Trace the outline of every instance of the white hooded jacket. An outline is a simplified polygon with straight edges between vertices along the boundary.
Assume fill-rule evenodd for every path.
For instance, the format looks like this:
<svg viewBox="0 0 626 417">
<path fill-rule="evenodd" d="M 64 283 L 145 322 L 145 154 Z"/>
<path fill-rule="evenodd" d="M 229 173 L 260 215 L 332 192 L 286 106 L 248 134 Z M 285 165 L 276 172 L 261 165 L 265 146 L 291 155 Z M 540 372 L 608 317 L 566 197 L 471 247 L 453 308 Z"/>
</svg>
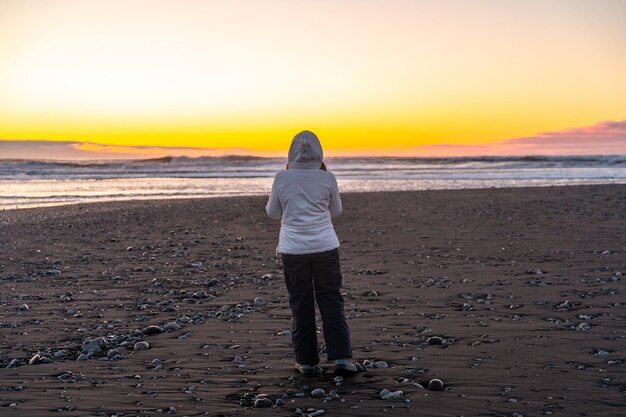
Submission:
<svg viewBox="0 0 626 417">
<path fill-rule="evenodd" d="M 278 252 L 286 254 L 305 254 L 322 252 L 338 248 L 340 245 L 331 221 L 331 216 L 339 215 L 343 209 L 335 176 L 330 172 L 319 169 L 324 159 L 321 144 L 315 134 L 309 131 L 299 132 L 293 139 L 288 153 L 288 169 L 280 171 L 276 174 L 266 209 L 267 213 L 271 218 L 282 219 L 279 239 Z"/>
</svg>

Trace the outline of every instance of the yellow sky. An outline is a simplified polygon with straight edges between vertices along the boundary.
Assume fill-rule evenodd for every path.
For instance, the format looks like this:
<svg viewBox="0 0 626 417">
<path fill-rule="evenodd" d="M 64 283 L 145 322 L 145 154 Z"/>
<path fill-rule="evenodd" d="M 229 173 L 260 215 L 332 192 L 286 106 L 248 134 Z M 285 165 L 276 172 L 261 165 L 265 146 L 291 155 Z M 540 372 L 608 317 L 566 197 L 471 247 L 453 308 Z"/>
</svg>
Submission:
<svg viewBox="0 0 626 417">
<path fill-rule="evenodd" d="M 0 0 L 0 139 L 82 140 L 106 144 L 250 149 L 252 153 L 285 149 L 294 133 L 305 128 L 316 132 L 330 151 L 348 152 L 352 149 L 409 149 L 430 144 L 476 144 L 593 124 L 600 121 L 626 119 L 626 2 L 561 0 L 541 1 L 421 1 L 395 0 L 297 1 L 269 0 L 195 1 Z"/>
</svg>

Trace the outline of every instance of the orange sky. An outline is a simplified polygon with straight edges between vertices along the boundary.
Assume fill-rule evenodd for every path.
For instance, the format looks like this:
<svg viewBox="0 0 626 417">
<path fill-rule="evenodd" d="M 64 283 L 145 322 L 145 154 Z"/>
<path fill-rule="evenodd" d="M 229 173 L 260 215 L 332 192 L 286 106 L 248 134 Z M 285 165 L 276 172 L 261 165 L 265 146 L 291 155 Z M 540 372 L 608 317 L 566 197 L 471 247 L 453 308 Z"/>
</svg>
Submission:
<svg viewBox="0 0 626 417">
<path fill-rule="evenodd" d="M 348 0 L 340 2 L 280 1 L 140 1 L 0 0 L 0 140 L 30 139 L 86 142 L 107 145 L 200 148 L 222 153 L 283 154 L 293 135 L 304 128 L 317 132 L 329 154 L 422 154 L 428 150 L 462 149 L 507 143 L 489 148 L 495 153 L 529 152 L 513 139 L 626 119 L 626 3 L 622 1 L 535 0 L 527 1 L 396 1 Z M 626 153 L 624 142 L 613 141 L 614 153 Z"/>
</svg>

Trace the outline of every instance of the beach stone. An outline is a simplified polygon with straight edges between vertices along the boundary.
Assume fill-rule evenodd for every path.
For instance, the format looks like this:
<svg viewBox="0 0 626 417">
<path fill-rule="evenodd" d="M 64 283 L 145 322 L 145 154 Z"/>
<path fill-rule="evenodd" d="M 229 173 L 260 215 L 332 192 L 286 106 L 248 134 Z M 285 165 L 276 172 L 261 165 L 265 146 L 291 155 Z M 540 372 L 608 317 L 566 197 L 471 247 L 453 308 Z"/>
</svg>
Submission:
<svg viewBox="0 0 626 417">
<path fill-rule="evenodd" d="M 610 352 L 606 351 L 607 350 L 598 349 L 598 351 L 596 353 L 597 356 L 606 356 L 610 355 Z"/>
<path fill-rule="evenodd" d="M 66 356 L 65 352 L 61 351 L 55 351 L 53 354 L 54 358 L 58 359 L 62 359 Z"/>
<path fill-rule="evenodd" d="M 36 354 L 29 360 L 28 364 L 31 365 L 35 365 L 41 363 L 42 359 L 40 355 L 39 354 Z"/>
<path fill-rule="evenodd" d="M 377 368 L 388 368 L 389 366 L 387 362 L 385 361 L 375 361 L 374 363 L 374 367 Z"/>
<path fill-rule="evenodd" d="M 114 357 L 120 356 L 120 352 L 116 349 L 111 349 L 107 351 L 107 357 L 111 359 L 116 358 Z"/>
<path fill-rule="evenodd" d="M 274 405 L 271 399 L 267 398 L 256 398 L 254 402 L 254 407 L 257 408 L 268 408 L 273 406 Z"/>
<path fill-rule="evenodd" d="M 104 337 L 97 337 L 90 340 L 85 341 L 82 345 L 82 350 L 83 348 L 84 353 L 94 355 L 102 354 L 108 347 L 108 343 Z"/>
<path fill-rule="evenodd" d="M 592 327 L 588 324 L 590 323 L 582 322 L 576 327 L 576 331 L 585 331 L 585 332 L 590 330 L 591 328 Z"/>
<path fill-rule="evenodd" d="M 19 365 L 19 361 L 16 359 L 12 359 L 6 367 L 7 369 L 11 368 L 15 368 Z"/>
<path fill-rule="evenodd" d="M 308 416 L 311 417 L 318 417 L 324 414 L 325 414 L 325 410 L 320 409 L 309 413 Z"/>
<path fill-rule="evenodd" d="M 444 344 L 444 340 L 442 337 L 438 336 L 432 336 L 427 339 L 427 344 L 430 345 L 442 345 Z"/>
<path fill-rule="evenodd" d="M 89 359 L 89 356 L 87 354 L 83 353 L 82 353 L 78 356 L 77 361 L 85 361 Z"/>
<path fill-rule="evenodd" d="M 381 399 L 386 400 L 390 400 L 399 399 L 403 398 L 404 395 L 402 391 L 393 391 L 393 392 L 388 389 L 384 389 L 380 391 L 379 396 Z"/>
<path fill-rule="evenodd" d="M 148 336 L 157 334 L 161 333 L 161 329 L 159 326 L 155 325 L 150 325 L 143 329 L 143 333 Z"/>
<path fill-rule="evenodd" d="M 61 275 L 62 272 L 60 270 L 56 269 L 46 270 L 46 274 L 52 276 L 56 276 Z"/>
<path fill-rule="evenodd" d="M 431 379 L 428 384 L 428 389 L 434 391 L 441 391 L 444 389 L 444 385 L 442 381 L 439 379 Z"/>
<path fill-rule="evenodd" d="M 344 378 L 342 376 L 338 376 L 334 378 L 334 382 L 338 385 L 340 385 L 344 382 Z"/>
<path fill-rule="evenodd" d="M 259 297 L 256 297 L 253 302 L 254 305 L 257 306 L 262 306 L 266 304 L 266 302 L 263 298 Z"/>
<path fill-rule="evenodd" d="M 30 310 L 30 309 L 28 305 L 24 303 L 25 304 L 21 304 L 18 308 L 19 311 L 26 311 Z"/>
<path fill-rule="evenodd" d="M 235 356 L 233 360 L 233 363 L 240 365 L 244 363 L 244 362 L 243 358 L 239 356 Z"/>
<path fill-rule="evenodd" d="M 166 331 L 173 331 L 180 330 L 181 327 L 175 322 L 167 322 L 169 323 L 165 324 L 164 329 Z"/>
<path fill-rule="evenodd" d="M 146 341 L 142 341 L 135 343 L 133 346 L 133 350 L 135 351 L 139 351 L 146 350 L 150 349 L 150 346 L 148 342 Z"/>
<path fill-rule="evenodd" d="M 573 308 L 573 305 L 568 299 L 557 306 L 557 309 L 562 310 L 569 310 Z"/>
<path fill-rule="evenodd" d="M 318 398 L 324 397 L 326 395 L 324 389 L 320 388 L 317 388 L 311 391 L 311 396 Z"/>
</svg>

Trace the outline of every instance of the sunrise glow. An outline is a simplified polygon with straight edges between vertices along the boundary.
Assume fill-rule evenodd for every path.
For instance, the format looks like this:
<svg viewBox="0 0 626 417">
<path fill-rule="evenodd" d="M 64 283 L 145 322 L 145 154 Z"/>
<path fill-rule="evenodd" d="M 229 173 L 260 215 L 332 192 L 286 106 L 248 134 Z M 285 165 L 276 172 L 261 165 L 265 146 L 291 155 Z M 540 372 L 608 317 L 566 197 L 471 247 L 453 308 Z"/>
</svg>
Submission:
<svg viewBox="0 0 626 417">
<path fill-rule="evenodd" d="M 508 141 L 508 149 L 494 148 L 496 153 L 528 152 L 516 147 L 515 139 L 626 119 L 626 5 L 621 1 L 584 2 L 564 0 L 546 1 L 344 1 L 340 2 L 276 1 L 108 1 L 0 1 L 0 140 L 84 141 L 91 151 L 102 145 L 132 147 L 141 154 L 143 147 L 205 148 L 215 153 L 283 154 L 295 132 L 304 129 L 315 130 L 331 154 L 423 154 L 434 146 L 481 146 Z M 618 140 L 612 152 L 626 152 Z"/>
</svg>

